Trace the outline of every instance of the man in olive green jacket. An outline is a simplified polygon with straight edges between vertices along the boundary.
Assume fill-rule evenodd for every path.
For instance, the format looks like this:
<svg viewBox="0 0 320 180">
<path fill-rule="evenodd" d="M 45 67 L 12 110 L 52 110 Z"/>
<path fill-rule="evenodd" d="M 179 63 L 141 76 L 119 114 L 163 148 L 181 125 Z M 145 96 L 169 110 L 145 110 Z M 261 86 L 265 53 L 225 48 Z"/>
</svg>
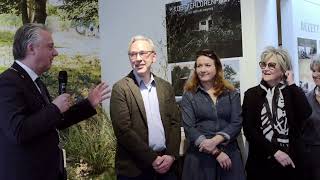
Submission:
<svg viewBox="0 0 320 180">
<path fill-rule="evenodd" d="M 162 79 L 151 74 L 151 66 L 156 60 L 156 54 L 154 45 L 151 39 L 141 36 L 134 36 L 129 44 L 129 50 L 128 54 L 133 70 L 125 77 L 113 85 L 110 106 L 110 113 L 113 126 L 117 141 L 117 148 L 115 164 L 116 164 L 116 172 L 118 180 L 158 179 L 165 180 L 175 180 L 176 176 L 172 171 L 172 166 L 176 158 L 178 158 L 180 139 L 180 113 L 177 106 L 173 89 L 169 83 Z"/>
</svg>

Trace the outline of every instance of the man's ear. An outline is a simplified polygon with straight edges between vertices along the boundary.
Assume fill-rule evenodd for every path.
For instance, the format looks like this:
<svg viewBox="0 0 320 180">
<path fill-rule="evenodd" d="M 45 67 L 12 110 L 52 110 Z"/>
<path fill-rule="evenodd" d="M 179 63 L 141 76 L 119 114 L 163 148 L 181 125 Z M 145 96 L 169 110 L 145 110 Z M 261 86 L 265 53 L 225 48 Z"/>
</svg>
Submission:
<svg viewBox="0 0 320 180">
<path fill-rule="evenodd" d="M 31 43 L 30 42 L 27 46 L 27 50 L 26 53 L 29 54 L 33 54 L 35 52 L 34 49 L 34 45 Z"/>
<path fill-rule="evenodd" d="M 156 52 L 153 53 L 152 62 L 155 63 L 157 58 L 156 56 Z"/>
</svg>

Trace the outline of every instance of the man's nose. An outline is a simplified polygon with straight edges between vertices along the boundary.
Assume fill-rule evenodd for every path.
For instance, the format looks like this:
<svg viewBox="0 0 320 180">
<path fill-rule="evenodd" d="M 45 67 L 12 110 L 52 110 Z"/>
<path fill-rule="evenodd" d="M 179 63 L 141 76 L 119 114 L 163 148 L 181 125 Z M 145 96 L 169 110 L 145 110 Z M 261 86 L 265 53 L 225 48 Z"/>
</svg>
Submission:
<svg viewBox="0 0 320 180">
<path fill-rule="evenodd" d="M 54 48 L 53 56 L 58 56 L 58 51 L 55 49 Z"/>
<path fill-rule="evenodd" d="M 141 53 L 137 53 L 137 58 L 136 59 L 137 61 L 141 61 L 142 59 L 141 55 L 139 54 Z"/>
</svg>

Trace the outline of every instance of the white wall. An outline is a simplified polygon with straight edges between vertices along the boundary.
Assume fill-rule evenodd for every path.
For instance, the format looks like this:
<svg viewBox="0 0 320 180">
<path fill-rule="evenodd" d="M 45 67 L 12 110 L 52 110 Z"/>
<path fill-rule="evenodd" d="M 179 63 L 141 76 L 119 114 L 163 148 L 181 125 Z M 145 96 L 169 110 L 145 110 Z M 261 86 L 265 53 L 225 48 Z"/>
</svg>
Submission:
<svg viewBox="0 0 320 180">
<path fill-rule="evenodd" d="M 282 0 L 281 3 L 282 22 L 283 46 L 285 48 L 288 50 L 292 58 L 296 84 L 298 84 L 299 78 L 299 67 L 298 58 L 297 39 L 298 37 L 310 39 L 316 39 L 318 44 L 317 52 L 319 55 L 320 46 L 319 42 L 320 36 L 320 0 Z M 314 32 L 306 31 L 301 29 L 301 22 L 305 23 L 309 23 L 314 25 L 318 25 L 318 31 Z"/>
<path fill-rule="evenodd" d="M 166 45 L 165 14 L 165 1 L 145 0 L 136 0 L 132 1 L 126 0 L 119 0 L 115 1 L 109 0 L 104 1 L 99 1 L 100 9 L 100 21 L 102 54 L 102 77 L 111 84 L 112 84 L 127 74 L 131 69 L 127 55 L 130 38 L 135 35 L 144 35 L 152 39 L 157 47 L 157 53 L 158 61 L 154 71 L 158 71 L 159 63 L 166 60 L 166 48 L 161 46 Z M 163 72 L 157 75 L 164 77 Z"/>
<path fill-rule="evenodd" d="M 241 91 L 242 95 L 247 89 L 256 85 L 260 82 L 261 76 L 261 72 L 258 65 L 260 55 L 266 46 L 277 46 L 278 44 L 277 26 L 276 5 L 276 1 L 272 0 L 242 0 L 241 3 L 242 30 L 243 50 L 243 59 L 240 63 L 240 75 Z"/>
</svg>

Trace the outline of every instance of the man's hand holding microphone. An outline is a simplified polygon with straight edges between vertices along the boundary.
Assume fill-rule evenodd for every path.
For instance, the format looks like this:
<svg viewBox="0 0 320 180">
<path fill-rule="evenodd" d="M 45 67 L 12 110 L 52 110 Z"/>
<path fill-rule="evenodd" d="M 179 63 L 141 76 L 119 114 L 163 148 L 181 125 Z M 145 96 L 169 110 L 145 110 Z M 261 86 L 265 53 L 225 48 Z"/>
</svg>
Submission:
<svg viewBox="0 0 320 180">
<path fill-rule="evenodd" d="M 55 98 L 52 102 L 54 104 L 58 107 L 61 113 L 65 112 L 73 105 L 73 101 L 71 99 L 71 95 L 66 92 L 67 82 L 67 72 L 65 71 L 60 71 L 59 74 L 58 78 L 59 82 L 59 96 Z M 88 96 L 88 99 L 93 108 L 96 108 L 96 106 L 106 99 L 110 98 L 110 94 L 111 90 L 109 89 L 109 85 L 104 82 L 101 82 L 96 86 L 90 89 Z"/>
</svg>

